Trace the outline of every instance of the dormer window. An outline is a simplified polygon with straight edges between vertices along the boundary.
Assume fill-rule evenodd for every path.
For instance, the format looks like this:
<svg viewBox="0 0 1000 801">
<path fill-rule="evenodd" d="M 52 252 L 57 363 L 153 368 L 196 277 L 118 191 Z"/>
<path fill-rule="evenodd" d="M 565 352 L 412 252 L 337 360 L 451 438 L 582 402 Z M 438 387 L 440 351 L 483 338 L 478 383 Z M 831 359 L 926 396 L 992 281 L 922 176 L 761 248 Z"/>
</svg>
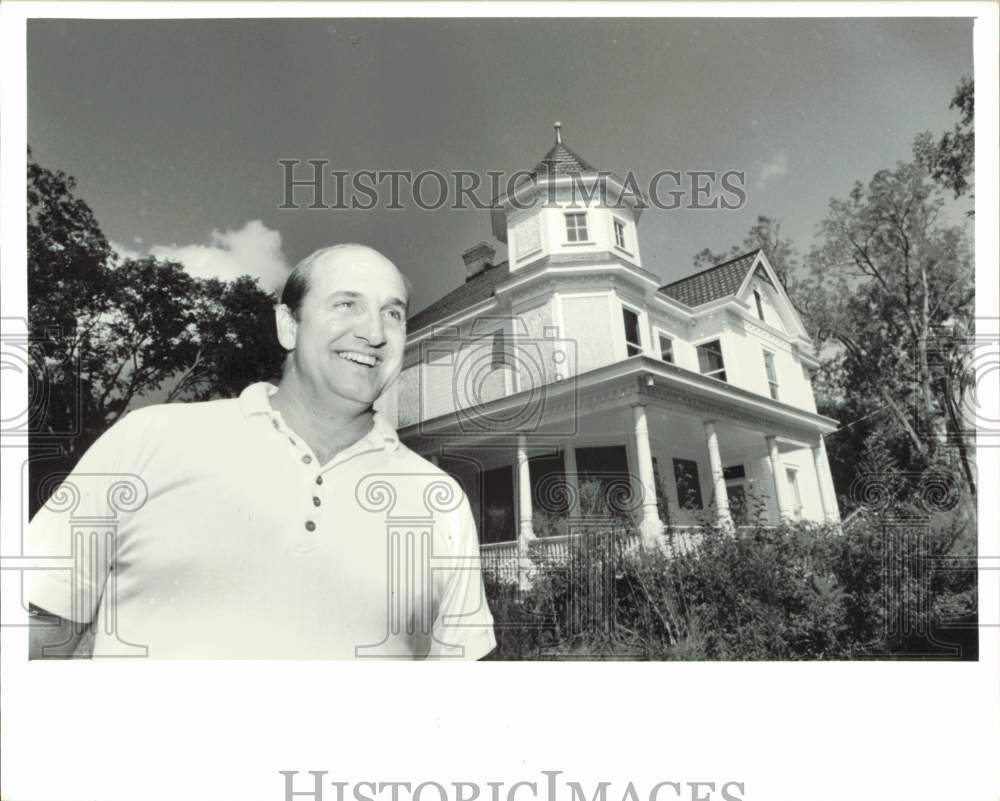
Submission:
<svg viewBox="0 0 1000 801">
<path fill-rule="evenodd" d="M 710 377 L 723 381 L 727 381 L 722 352 L 720 340 L 714 340 L 698 346 L 697 349 L 700 372 L 704 375 Z"/>
<path fill-rule="evenodd" d="M 615 244 L 618 248 L 625 250 L 626 249 L 625 224 L 621 221 L 617 219 L 613 219 L 613 225 Z"/>
<path fill-rule="evenodd" d="M 586 213 L 565 213 L 567 242 L 583 242 L 588 241 L 588 234 L 586 217 Z"/>
<path fill-rule="evenodd" d="M 765 321 L 765 318 L 761 293 L 758 289 L 754 289 L 753 294 L 755 302 L 757 314 L 761 321 Z"/>
</svg>

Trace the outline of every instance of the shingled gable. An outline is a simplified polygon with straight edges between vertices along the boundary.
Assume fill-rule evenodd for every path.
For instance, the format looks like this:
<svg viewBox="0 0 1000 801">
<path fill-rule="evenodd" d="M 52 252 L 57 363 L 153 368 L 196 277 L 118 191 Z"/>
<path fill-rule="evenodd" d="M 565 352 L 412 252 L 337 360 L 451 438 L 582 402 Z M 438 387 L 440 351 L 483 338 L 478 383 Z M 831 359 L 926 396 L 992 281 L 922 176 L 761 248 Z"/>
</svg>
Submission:
<svg viewBox="0 0 1000 801">
<path fill-rule="evenodd" d="M 660 292 L 690 307 L 695 307 L 723 297 L 734 295 L 738 292 L 761 250 L 758 249 L 665 285 L 659 289 Z"/>
<path fill-rule="evenodd" d="M 411 333 L 429 326 L 492 297 L 496 286 L 505 280 L 509 275 L 509 263 L 505 261 L 497 265 L 488 267 L 468 280 L 463 284 L 408 319 L 407 328 Z"/>
</svg>

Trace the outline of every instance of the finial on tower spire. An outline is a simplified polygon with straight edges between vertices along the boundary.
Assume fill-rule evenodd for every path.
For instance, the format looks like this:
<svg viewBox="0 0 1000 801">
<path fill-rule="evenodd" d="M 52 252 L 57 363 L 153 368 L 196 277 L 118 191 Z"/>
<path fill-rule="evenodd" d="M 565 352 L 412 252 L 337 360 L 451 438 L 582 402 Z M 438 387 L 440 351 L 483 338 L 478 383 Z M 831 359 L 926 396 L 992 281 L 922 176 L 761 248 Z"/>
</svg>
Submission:
<svg viewBox="0 0 1000 801">
<path fill-rule="evenodd" d="M 561 122 L 557 121 L 554 124 L 555 133 L 556 137 L 556 144 L 562 144 L 561 126 Z"/>
</svg>

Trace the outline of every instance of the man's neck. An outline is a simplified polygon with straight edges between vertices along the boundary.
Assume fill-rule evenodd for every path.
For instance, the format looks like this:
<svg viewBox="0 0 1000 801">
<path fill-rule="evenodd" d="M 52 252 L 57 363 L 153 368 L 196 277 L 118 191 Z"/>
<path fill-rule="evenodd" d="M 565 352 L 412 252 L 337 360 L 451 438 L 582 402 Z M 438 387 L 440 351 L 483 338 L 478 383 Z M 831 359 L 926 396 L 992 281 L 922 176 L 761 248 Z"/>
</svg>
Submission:
<svg viewBox="0 0 1000 801">
<path fill-rule="evenodd" d="M 281 414 L 286 424 L 308 444 L 323 465 L 339 452 L 352 445 L 366 435 L 373 427 L 374 412 L 371 407 L 365 408 L 359 404 L 353 404 L 353 408 L 346 402 L 342 405 L 320 398 L 292 376 L 285 376 L 279 382 L 277 392 L 270 396 L 270 402 L 273 408 Z"/>
</svg>

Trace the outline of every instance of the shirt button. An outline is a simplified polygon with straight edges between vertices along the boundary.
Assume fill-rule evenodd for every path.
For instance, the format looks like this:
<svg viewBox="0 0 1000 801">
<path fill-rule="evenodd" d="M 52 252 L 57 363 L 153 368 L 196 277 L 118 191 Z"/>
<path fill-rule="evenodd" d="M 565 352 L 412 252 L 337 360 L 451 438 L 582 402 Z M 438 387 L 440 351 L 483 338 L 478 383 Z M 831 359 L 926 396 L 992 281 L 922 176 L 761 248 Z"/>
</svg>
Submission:
<svg viewBox="0 0 1000 801">
<path fill-rule="evenodd" d="M 323 484 L 323 480 L 322 476 L 317 476 L 315 482 L 318 486 Z"/>
<path fill-rule="evenodd" d="M 310 464 L 312 461 L 312 457 L 308 455 L 304 455 L 303 457 L 302 455 L 302 462 L 306 464 Z"/>
<path fill-rule="evenodd" d="M 318 497 L 314 496 L 312 499 L 314 506 L 319 507 L 321 504 L 321 499 Z"/>
<path fill-rule="evenodd" d="M 317 525 L 313 521 L 309 520 L 310 521 L 306 521 L 305 526 L 306 530 L 310 532 L 315 531 Z"/>
</svg>

